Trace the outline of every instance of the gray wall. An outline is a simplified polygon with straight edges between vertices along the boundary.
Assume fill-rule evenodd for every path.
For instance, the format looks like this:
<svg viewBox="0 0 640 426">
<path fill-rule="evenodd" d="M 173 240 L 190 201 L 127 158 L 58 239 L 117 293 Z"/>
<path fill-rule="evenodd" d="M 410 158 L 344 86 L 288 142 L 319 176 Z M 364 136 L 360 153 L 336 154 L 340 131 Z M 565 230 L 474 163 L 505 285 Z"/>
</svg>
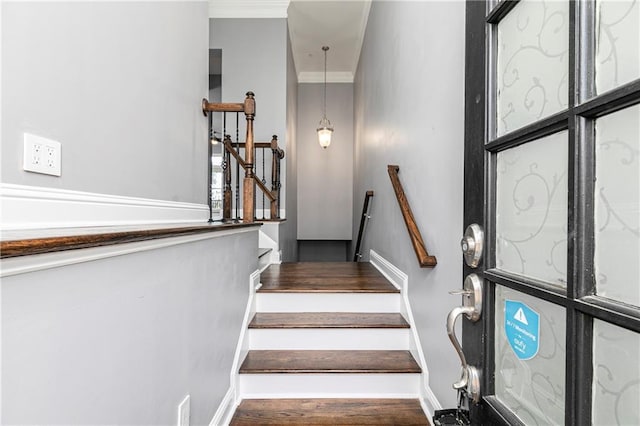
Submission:
<svg viewBox="0 0 640 426">
<path fill-rule="evenodd" d="M 207 204 L 207 124 L 200 110 L 200 99 L 207 95 L 207 1 L 194 2 L 63 2 L 59 3 L 3 2 L 2 25 L 2 136 L 1 180 L 5 183 L 50 187 L 84 191 Z M 62 177 L 54 177 L 22 171 L 23 132 L 33 133 L 62 143 Z"/>
<path fill-rule="evenodd" d="M 287 61 L 286 118 L 287 129 L 286 148 L 285 160 L 287 173 L 284 188 L 286 192 L 286 214 L 287 220 L 280 225 L 280 234 L 279 239 L 282 252 L 282 260 L 286 262 L 293 262 L 298 260 L 297 227 L 297 181 L 298 177 L 297 168 L 297 109 L 298 83 L 291 45 L 289 36 L 287 39 Z"/>
<path fill-rule="evenodd" d="M 327 84 L 327 116 L 333 125 L 334 131 L 331 145 L 325 150 L 318 143 L 316 130 L 322 117 L 323 99 L 323 84 L 307 83 L 298 86 L 298 225 L 297 236 L 299 240 L 350 240 L 352 235 L 353 175 L 353 83 L 339 83 Z"/>
<path fill-rule="evenodd" d="M 192 424 L 208 424 L 229 386 L 229 374 L 249 291 L 249 273 L 256 268 L 257 231 L 3 278 L 1 283 L 2 369 L 2 424 L 176 424 L 178 403 L 190 393 Z M 2 182 L 206 204 L 207 166 L 207 122 L 200 110 L 200 99 L 208 94 L 208 2 L 2 2 Z M 22 172 L 22 132 L 32 132 L 62 142 L 62 178 L 56 178 Z"/>
<path fill-rule="evenodd" d="M 229 387 L 229 376 L 249 292 L 249 275 L 257 266 L 257 231 L 250 232 L 54 269 L 2 278 L 2 424 L 100 424 L 176 425 L 178 405 L 187 394 L 191 394 L 191 425 L 208 424 Z"/>
<path fill-rule="evenodd" d="M 372 5 L 355 82 L 354 110 L 355 114 L 355 170 L 354 201 L 360 206 L 366 190 L 374 189 L 370 221 L 364 243 L 366 254 L 372 248 L 409 275 L 409 295 L 430 373 L 430 384 L 441 403 L 450 406 L 455 405 L 455 393 L 450 386 L 459 376 L 459 362 L 445 332 L 445 319 L 450 309 L 460 302 L 460 298 L 448 295 L 448 290 L 461 287 L 461 255 L 458 244 L 462 234 L 463 136 L 464 2 L 395 2 L 375 1 Z M 437 257 L 438 265 L 432 270 L 419 268 L 387 174 L 387 164 L 399 164 L 401 180 L 429 252 Z M 354 233 L 360 220 L 359 206 L 353 215 Z"/>
</svg>

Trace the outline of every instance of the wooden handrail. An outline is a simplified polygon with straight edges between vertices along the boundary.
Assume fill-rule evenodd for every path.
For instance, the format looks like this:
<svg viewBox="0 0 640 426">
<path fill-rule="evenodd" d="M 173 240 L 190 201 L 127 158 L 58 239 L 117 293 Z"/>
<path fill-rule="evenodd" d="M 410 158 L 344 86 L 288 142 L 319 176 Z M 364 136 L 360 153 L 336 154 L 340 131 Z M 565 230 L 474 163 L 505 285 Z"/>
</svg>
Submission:
<svg viewBox="0 0 640 426">
<path fill-rule="evenodd" d="M 241 158 L 240 154 L 236 151 L 230 138 L 227 134 L 223 142 L 225 148 L 227 152 L 231 154 L 241 167 L 246 170 L 247 166 L 246 162 Z M 261 180 L 254 174 L 253 177 L 258 187 L 264 192 L 267 197 L 271 202 L 276 201 L 277 198 L 274 195 L 271 190 L 269 190 Z M 268 145 L 271 146 L 271 144 Z"/>
<path fill-rule="evenodd" d="M 360 224 L 357 239 L 356 245 L 354 253 L 353 262 L 358 262 L 359 258 L 363 256 L 360 253 L 360 249 L 366 223 L 369 218 L 368 212 L 369 212 L 370 199 L 375 195 L 373 190 L 366 191 Z"/>
<path fill-rule="evenodd" d="M 437 263 L 436 257 L 429 255 L 427 251 L 409 204 L 398 176 L 399 166 L 395 165 L 388 165 L 388 172 L 401 211 L 420 267 L 434 267 Z"/>
<path fill-rule="evenodd" d="M 254 175 L 253 177 L 257 185 L 265 194 L 269 200 L 271 202 L 276 201 L 277 198 L 274 195 L 258 177 L 258 176 Z"/>
<path fill-rule="evenodd" d="M 205 98 L 203 98 L 202 103 L 202 111 L 205 116 L 210 112 L 244 112 L 244 103 L 211 103 Z"/>
<path fill-rule="evenodd" d="M 64 251 L 98 247 L 135 242 L 212 232 L 217 232 L 254 225 L 258 227 L 258 224 L 212 224 L 196 225 L 190 224 L 185 226 L 173 225 L 166 227 L 140 227 L 136 229 L 123 231 L 115 226 L 111 232 L 105 232 L 103 227 L 95 228 L 97 232 L 77 235 L 66 235 L 38 238 L 26 238 L 4 241 L 0 241 L 0 259 Z M 73 228 L 69 232 L 74 232 Z"/>
</svg>

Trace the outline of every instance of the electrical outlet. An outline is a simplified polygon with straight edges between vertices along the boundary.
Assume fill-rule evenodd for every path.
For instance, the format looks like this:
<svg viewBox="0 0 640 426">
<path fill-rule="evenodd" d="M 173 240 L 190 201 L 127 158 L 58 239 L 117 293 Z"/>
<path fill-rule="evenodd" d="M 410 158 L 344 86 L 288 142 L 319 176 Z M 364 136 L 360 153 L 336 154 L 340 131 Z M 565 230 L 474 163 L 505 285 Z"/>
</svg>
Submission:
<svg viewBox="0 0 640 426">
<path fill-rule="evenodd" d="M 190 418 L 190 395 L 187 395 L 183 401 L 180 404 L 178 408 L 178 426 L 189 426 Z"/>
<path fill-rule="evenodd" d="M 39 136 L 27 133 L 24 133 L 24 144 L 23 169 L 26 171 L 56 176 L 61 176 L 61 146 L 60 142 L 52 140 Z"/>
</svg>

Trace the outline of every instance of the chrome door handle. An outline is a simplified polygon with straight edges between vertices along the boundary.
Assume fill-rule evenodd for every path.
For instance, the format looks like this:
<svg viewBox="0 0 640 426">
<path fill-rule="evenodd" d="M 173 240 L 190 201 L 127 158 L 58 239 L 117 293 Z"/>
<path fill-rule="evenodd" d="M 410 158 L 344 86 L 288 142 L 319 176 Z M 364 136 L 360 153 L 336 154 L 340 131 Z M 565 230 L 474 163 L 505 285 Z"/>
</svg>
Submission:
<svg viewBox="0 0 640 426">
<path fill-rule="evenodd" d="M 458 317 L 463 314 L 470 316 L 473 312 L 473 308 L 460 306 L 455 308 L 448 314 L 446 328 L 447 326 L 447 333 L 460 359 L 462 368 L 462 375 L 460 379 L 452 385 L 456 390 L 461 389 L 466 387 L 468 382 L 467 362 L 461 346 L 455 334 L 455 324 Z"/>
<path fill-rule="evenodd" d="M 448 336 L 454 347 L 460 359 L 462 372 L 459 380 L 453 384 L 454 389 L 458 390 L 466 388 L 473 401 L 478 402 L 480 395 L 480 389 L 479 370 L 475 367 L 468 364 L 461 346 L 455 334 L 455 324 L 459 316 L 465 315 L 470 321 L 479 321 L 482 311 L 482 280 L 475 274 L 471 274 L 465 278 L 463 289 L 450 292 L 452 294 L 461 294 L 463 297 L 463 305 L 455 308 L 448 314 L 446 326 Z"/>
</svg>

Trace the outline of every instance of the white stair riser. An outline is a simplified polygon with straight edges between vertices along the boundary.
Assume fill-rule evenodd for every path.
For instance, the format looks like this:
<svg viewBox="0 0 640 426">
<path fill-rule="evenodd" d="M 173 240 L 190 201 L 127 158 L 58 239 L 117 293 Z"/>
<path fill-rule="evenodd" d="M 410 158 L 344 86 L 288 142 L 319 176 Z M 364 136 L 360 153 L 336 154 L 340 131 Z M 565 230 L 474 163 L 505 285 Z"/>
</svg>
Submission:
<svg viewBox="0 0 640 426">
<path fill-rule="evenodd" d="M 409 329 L 249 329 L 249 336 L 250 348 L 255 349 L 326 350 L 395 350 L 410 349 L 410 334 Z"/>
<path fill-rule="evenodd" d="M 284 374 L 239 374 L 240 394 L 242 398 L 320 398 L 347 397 L 351 398 L 362 397 L 415 398 L 419 396 L 420 374 L 412 373 L 358 373 L 338 373 L 304 374 L 288 373 Z"/>
<path fill-rule="evenodd" d="M 401 296 L 396 293 L 328 293 L 324 294 L 314 293 L 256 293 L 256 312 L 370 312 L 389 313 L 400 312 Z"/>
</svg>

